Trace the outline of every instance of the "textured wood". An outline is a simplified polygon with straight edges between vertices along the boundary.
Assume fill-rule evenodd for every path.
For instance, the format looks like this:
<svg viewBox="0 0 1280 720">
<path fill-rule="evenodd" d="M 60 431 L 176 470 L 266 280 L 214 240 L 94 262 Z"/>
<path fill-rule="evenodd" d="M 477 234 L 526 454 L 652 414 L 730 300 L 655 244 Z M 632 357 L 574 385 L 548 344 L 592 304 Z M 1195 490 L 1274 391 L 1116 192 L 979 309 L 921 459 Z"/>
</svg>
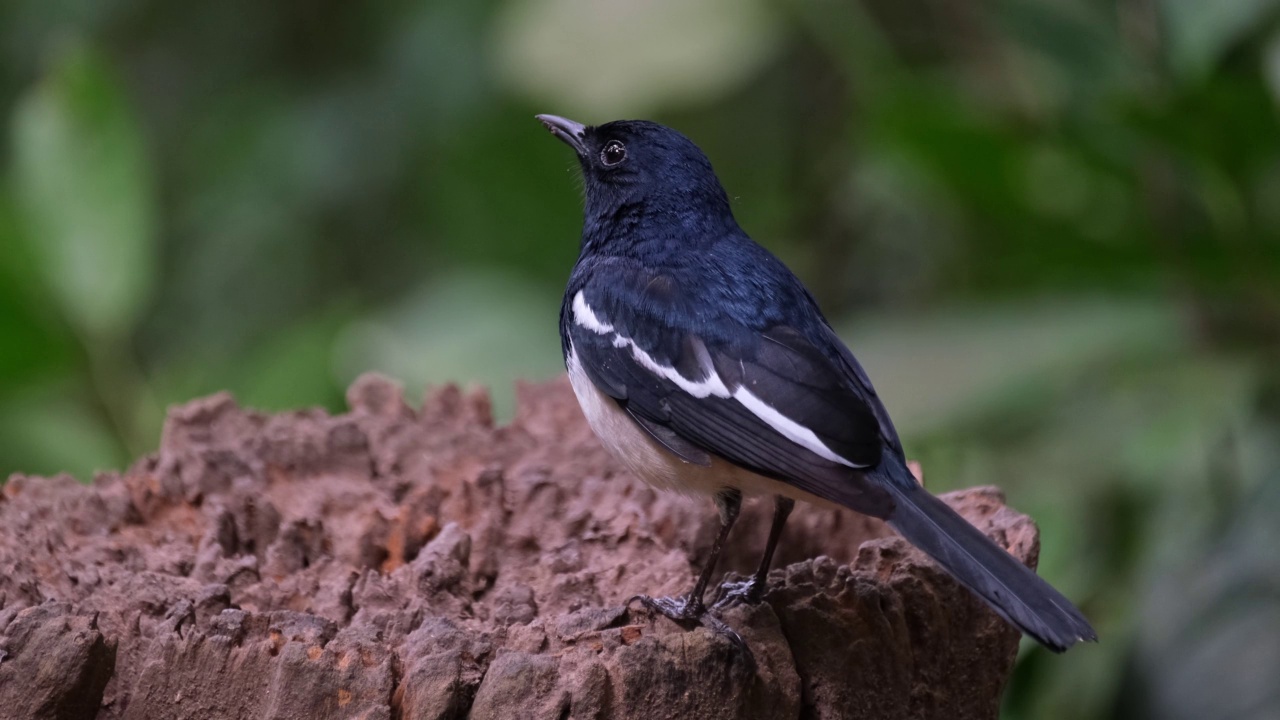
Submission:
<svg viewBox="0 0 1280 720">
<path fill-rule="evenodd" d="M 368 375 L 351 387 L 347 414 L 305 411 L 269 416 L 241 409 L 225 394 L 197 400 L 171 410 L 159 450 L 122 474 L 104 474 L 88 487 L 64 478 L 12 477 L 0 495 L 0 716 L 31 718 L 856 718 L 994 718 L 1016 651 L 1018 635 L 918 553 L 877 523 L 851 513 L 799 507 L 787 526 L 766 604 L 724 613 L 752 649 L 754 668 L 731 642 L 703 628 L 686 628 L 622 603 L 635 593 L 677 594 L 688 589 L 718 525 L 710 501 L 656 492 L 624 475 L 589 433 L 565 380 L 521 388 L 518 416 L 509 426 L 494 427 L 486 395 L 445 387 L 414 411 L 391 381 Z M 1037 556 L 1036 528 L 990 488 L 953 493 L 947 501 L 1026 562 Z M 767 501 L 747 504 L 724 560 L 726 570 L 748 572 L 762 549 L 771 507 Z"/>
</svg>

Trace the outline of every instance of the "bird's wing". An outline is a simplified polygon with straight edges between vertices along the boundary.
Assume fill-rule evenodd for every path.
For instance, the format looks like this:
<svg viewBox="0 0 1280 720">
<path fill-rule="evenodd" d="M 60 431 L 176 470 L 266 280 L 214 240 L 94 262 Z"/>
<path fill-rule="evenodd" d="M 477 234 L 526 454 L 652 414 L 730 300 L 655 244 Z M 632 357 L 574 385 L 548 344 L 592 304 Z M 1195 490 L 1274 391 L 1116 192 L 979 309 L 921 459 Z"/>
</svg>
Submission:
<svg viewBox="0 0 1280 720">
<path fill-rule="evenodd" d="M 878 421 L 881 436 L 889 447 L 899 454 L 903 452 L 901 441 L 893 423 L 877 392 L 871 382 L 868 375 L 854 355 L 840 339 L 834 330 L 824 324 L 819 331 L 823 334 L 824 346 L 832 349 L 839 355 L 844 371 L 844 375 L 856 389 L 858 394 L 866 403 Z"/>
<path fill-rule="evenodd" d="M 894 507 L 889 494 L 865 480 L 858 470 L 878 464 L 883 445 L 876 413 L 838 360 L 833 361 L 798 329 L 782 323 L 758 330 L 725 317 L 707 318 L 707 307 L 692 307 L 688 294 L 668 278 L 615 268 L 598 270 L 567 298 L 561 321 L 567 348 L 594 384 L 621 405 L 653 438 L 684 460 L 703 464 L 708 452 L 758 473 L 791 484 L 813 494 L 882 518 Z"/>
</svg>

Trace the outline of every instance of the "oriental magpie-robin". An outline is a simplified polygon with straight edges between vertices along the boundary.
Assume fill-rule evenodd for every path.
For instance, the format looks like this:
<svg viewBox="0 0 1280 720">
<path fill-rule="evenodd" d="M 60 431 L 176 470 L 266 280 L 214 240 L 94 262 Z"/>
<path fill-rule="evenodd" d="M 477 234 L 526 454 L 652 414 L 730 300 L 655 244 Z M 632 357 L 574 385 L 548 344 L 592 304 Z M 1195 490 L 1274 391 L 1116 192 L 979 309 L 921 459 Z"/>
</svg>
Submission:
<svg viewBox="0 0 1280 720">
<path fill-rule="evenodd" d="M 723 521 L 709 560 L 688 598 L 641 598 L 651 608 L 681 621 L 704 618 L 703 596 L 721 548 L 737 516 L 743 493 L 775 496 L 775 514 L 764 557 L 753 579 L 729 592 L 730 601 L 762 599 L 773 550 L 795 499 L 847 508 L 882 519 L 1023 632 L 1055 652 L 1097 635 L 1070 601 L 922 487 L 908 469 L 897 431 L 862 367 L 830 327 L 810 293 L 778 259 L 751 240 L 736 223 L 727 198 L 707 158 L 689 139 L 669 128 L 647 121 L 617 121 L 593 127 L 548 114 L 537 118 L 576 153 L 585 181 L 585 213 L 580 255 L 569 279 L 560 315 L 562 347 L 573 389 L 595 434 L 633 473 L 660 488 L 711 494 Z"/>
</svg>

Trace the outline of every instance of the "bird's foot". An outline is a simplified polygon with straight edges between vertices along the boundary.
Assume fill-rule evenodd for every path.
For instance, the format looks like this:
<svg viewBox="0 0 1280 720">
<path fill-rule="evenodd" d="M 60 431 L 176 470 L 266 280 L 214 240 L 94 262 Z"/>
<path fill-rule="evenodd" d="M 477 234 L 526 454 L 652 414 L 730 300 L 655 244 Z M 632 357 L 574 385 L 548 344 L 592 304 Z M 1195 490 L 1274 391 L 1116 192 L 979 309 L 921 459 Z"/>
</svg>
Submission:
<svg viewBox="0 0 1280 720">
<path fill-rule="evenodd" d="M 664 616 L 678 623 L 686 624 L 698 621 L 705 615 L 706 609 L 701 600 L 690 597 L 663 597 L 655 598 L 642 594 L 634 596 L 627 601 L 628 606 L 632 603 L 638 601 L 651 611 Z"/>
<path fill-rule="evenodd" d="M 762 601 L 767 587 L 767 583 L 757 581 L 754 577 L 743 581 L 722 583 L 718 588 L 715 599 L 711 606 L 713 610 L 719 611 L 728 609 L 742 604 L 757 605 Z"/>
<path fill-rule="evenodd" d="M 627 601 L 627 605 L 638 601 L 648 609 L 683 625 L 698 623 L 712 632 L 725 638 L 741 652 L 750 674 L 755 675 L 757 665 L 753 653 L 743 638 L 732 628 L 722 620 L 710 613 L 701 601 L 690 597 L 662 597 L 656 598 L 646 595 L 635 595 Z"/>
</svg>

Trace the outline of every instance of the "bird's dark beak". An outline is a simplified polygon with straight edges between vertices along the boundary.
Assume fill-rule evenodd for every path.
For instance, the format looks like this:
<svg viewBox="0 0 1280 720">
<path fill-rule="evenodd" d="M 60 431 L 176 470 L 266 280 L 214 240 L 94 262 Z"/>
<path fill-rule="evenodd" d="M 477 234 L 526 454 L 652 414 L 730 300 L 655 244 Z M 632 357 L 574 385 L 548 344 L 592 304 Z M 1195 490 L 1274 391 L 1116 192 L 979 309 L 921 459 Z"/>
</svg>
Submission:
<svg viewBox="0 0 1280 720">
<path fill-rule="evenodd" d="M 586 128 L 583 124 L 558 116 L 547 114 L 540 114 L 535 117 L 556 137 L 570 146 L 581 156 L 586 155 L 585 132 Z"/>
</svg>

